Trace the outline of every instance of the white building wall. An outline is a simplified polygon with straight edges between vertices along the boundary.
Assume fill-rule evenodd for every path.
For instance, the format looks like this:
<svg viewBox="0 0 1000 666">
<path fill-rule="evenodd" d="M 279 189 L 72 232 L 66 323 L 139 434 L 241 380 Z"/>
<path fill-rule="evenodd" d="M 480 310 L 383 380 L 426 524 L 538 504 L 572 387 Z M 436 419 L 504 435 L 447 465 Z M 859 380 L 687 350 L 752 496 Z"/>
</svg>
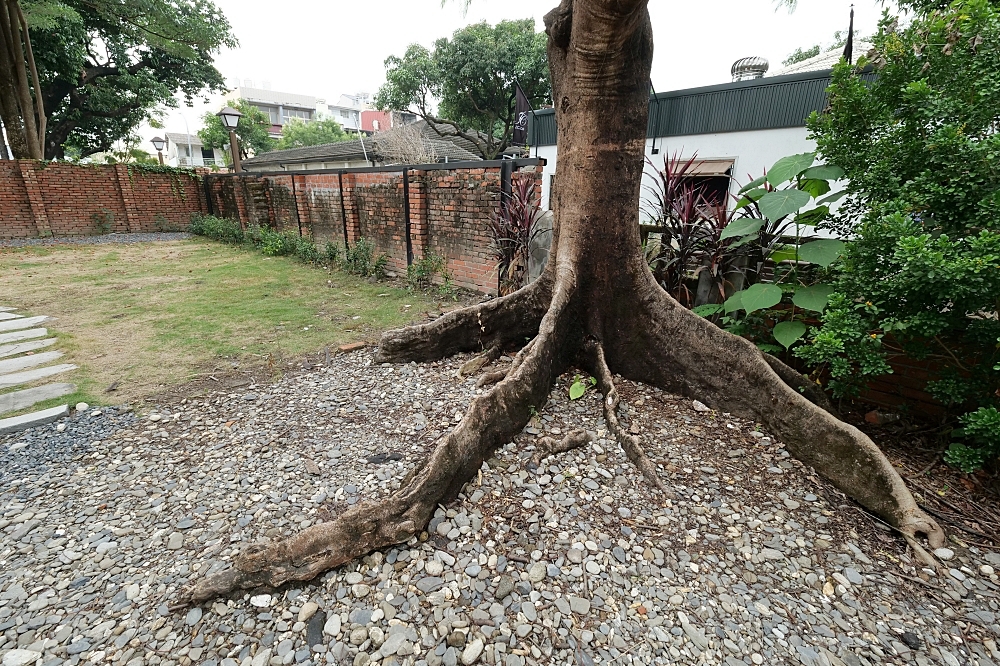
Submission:
<svg viewBox="0 0 1000 666">
<path fill-rule="evenodd" d="M 808 130 L 804 127 L 666 137 L 655 139 L 658 155 L 651 154 L 653 139 L 647 139 L 645 155 L 660 169 L 665 158 L 678 151 L 683 159 L 696 155 L 701 159 L 732 159 L 734 163 L 731 193 L 735 194 L 744 184 L 759 176 L 777 160 L 788 155 L 813 151 L 816 147 L 815 142 L 807 138 Z M 538 156 L 547 159 L 543 172 L 542 195 L 542 208 L 548 210 L 551 178 L 556 173 L 557 151 L 555 145 L 537 147 Z M 644 171 L 643 192 L 655 173 L 654 168 L 647 163 Z"/>
</svg>

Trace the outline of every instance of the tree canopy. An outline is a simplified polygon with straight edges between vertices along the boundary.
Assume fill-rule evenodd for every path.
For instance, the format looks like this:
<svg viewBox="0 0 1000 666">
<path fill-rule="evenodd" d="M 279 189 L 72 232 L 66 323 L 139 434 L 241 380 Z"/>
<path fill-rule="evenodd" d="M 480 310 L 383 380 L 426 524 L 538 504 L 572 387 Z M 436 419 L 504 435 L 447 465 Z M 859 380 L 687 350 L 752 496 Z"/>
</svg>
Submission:
<svg viewBox="0 0 1000 666">
<path fill-rule="evenodd" d="M 544 33 L 536 33 L 533 19 L 502 21 L 494 27 L 485 22 L 468 26 L 455 32 L 451 39 L 443 38 L 436 41 L 433 50 L 412 43 L 402 57 L 392 56 L 386 60 L 386 81 L 375 97 L 376 105 L 383 110 L 411 111 L 429 121 L 442 135 L 457 135 L 472 141 L 486 158 L 495 158 L 509 146 L 514 120 L 514 85 L 516 80 L 533 106 L 537 108 L 551 99 Z"/>
<path fill-rule="evenodd" d="M 269 134 L 270 124 L 270 117 L 249 102 L 242 100 L 228 100 L 227 105 L 240 111 L 244 115 L 240 118 L 236 131 L 240 147 L 241 159 L 267 152 L 274 149 L 276 142 Z M 221 148 L 230 160 L 228 149 L 230 144 L 229 131 L 223 124 L 221 119 L 212 112 L 207 112 L 202 116 L 203 128 L 197 132 L 205 147 Z"/>
<path fill-rule="evenodd" d="M 282 126 L 282 136 L 274 147 L 279 150 L 347 141 L 353 139 L 343 129 L 341 125 L 334 119 L 329 118 L 320 120 L 306 121 L 299 119 L 291 119 Z"/>
<path fill-rule="evenodd" d="M 109 150 L 114 142 L 129 135 L 160 108 L 178 106 L 177 96 L 189 103 L 200 94 L 225 89 L 223 77 L 214 66 L 213 56 L 222 48 L 237 45 L 226 17 L 210 0 L 130 0 L 127 4 L 113 0 L 20 0 L 30 29 L 30 40 L 37 65 L 43 106 L 48 118 L 44 150 L 45 158 L 64 158 L 68 152 L 81 156 Z M 2 107 L 5 127 L 18 128 L 22 119 L 13 117 L 6 107 Z M 12 93 L 0 75 L 0 98 Z"/>
</svg>

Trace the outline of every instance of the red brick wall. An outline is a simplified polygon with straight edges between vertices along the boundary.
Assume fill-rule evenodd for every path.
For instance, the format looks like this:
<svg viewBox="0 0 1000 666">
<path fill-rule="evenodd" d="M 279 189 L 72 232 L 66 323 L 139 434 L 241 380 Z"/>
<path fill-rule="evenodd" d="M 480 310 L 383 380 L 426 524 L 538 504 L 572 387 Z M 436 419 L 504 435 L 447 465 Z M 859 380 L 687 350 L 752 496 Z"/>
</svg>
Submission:
<svg viewBox="0 0 1000 666">
<path fill-rule="evenodd" d="M 407 267 L 407 247 L 402 171 L 345 170 L 340 173 L 291 172 L 271 175 L 249 174 L 209 177 L 213 212 L 240 220 L 245 225 L 257 224 L 311 236 L 321 249 L 328 241 L 343 245 L 345 234 L 352 245 L 362 238 L 374 241 L 377 253 L 388 255 L 390 271 L 404 275 Z M 495 294 L 497 285 L 496 262 L 489 256 L 490 218 L 499 203 L 501 183 L 500 167 L 491 167 L 408 171 L 409 191 L 410 239 L 414 259 L 418 260 L 430 251 L 444 258 L 454 283 L 459 286 Z M 540 193 L 541 166 L 523 168 L 517 177 L 535 177 L 536 191 Z"/>
<path fill-rule="evenodd" d="M 0 164 L 0 238 L 95 235 L 104 232 L 149 232 L 185 229 L 195 213 L 206 212 L 206 203 L 200 177 L 186 172 L 155 172 L 129 165 L 80 165 L 58 162 L 45 163 L 28 160 L 2 160 Z"/>
</svg>

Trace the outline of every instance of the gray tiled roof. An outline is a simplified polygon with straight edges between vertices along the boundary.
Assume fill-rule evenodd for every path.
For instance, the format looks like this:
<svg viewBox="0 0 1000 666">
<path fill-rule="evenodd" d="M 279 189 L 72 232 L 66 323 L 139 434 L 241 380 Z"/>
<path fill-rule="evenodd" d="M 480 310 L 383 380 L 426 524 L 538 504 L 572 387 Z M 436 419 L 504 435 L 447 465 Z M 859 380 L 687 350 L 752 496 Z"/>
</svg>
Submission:
<svg viewBox="0 0 1000 666">
<path fill-rule="evenodd" d="M 379 154 L 378 135 L 341 142 L 267 152 L 244 161 L 245 165 L 255 167 L 276 167 L 281 164 L 296 164 L 327 161 L 334 162 L 347 162 L 368 159 L 388 157 Z M 422 135 L 440 159 L 446 158 L 450 161 L 475 161 L 483 159 L 471 141 L 457 137 L 441 137 L 423 121 L 418 121 Z M 365 146 L 362 150 L 362 140 Z"/>
<path fill-rule="evenodd" d="M 164 135 L 168 142 L 177 145 L 187 145 L 189 142 L 192 147 L 197 146 L 201 147 L 203 145 L 201 139 L 197 134 L 193 133 L 189 135 L 184 133 L 169 133 L 169 132 Z"/>
</svg>

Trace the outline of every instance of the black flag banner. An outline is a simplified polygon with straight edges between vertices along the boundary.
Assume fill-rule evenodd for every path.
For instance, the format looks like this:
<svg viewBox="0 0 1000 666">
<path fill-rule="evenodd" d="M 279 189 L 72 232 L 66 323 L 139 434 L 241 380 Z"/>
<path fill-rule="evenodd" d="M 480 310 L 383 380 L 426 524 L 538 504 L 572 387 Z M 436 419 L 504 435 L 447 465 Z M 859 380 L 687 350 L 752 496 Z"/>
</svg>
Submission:
<svg viewBox="0 0 1000 666">
<path fill-rule="evenodd" d="M 513 130 L 511 143 L 520 146 L 526 146 L 528 139 L 528 118 L 532 110 L 531 106 L 527 97 L 517 82 L 515 82 L 515 112 Z"/>
<path fill-rule="evenodd" d="M 853 64 L 853 44 L 854 30 L 853 26 L 854 18 L 854 6 L 851 5 L 849 30 L 844 50 L 843 57 L 847 60 L 848 64 Z"/>
</svg>

